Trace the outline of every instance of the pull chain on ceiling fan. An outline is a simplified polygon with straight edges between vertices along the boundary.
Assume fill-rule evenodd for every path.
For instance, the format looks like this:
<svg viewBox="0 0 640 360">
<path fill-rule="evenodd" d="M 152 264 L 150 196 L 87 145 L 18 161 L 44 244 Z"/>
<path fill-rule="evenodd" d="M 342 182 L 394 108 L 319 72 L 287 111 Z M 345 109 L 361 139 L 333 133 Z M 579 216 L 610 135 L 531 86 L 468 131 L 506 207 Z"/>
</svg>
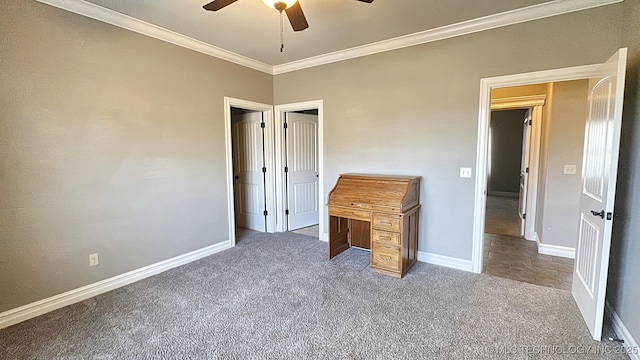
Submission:
<svg viewBox="0 0 640 360">
<path fill-rule="evenodd" d="M 275 1 L 275 2 L 268 0 L 263 0 L 263 2 L 269 6 L 274 8 L 279 11 L 280 19 L 280 40 L 281 44 L 280 48 L 280 52 L 283 52 L 284 47 L 283 34 L 283 16 L 282 12 L 293 5 L 297 4 L 297 0 L 290 0 L 286 2 L 282 1 Z"/>
<path fill-rule="evenodd" d="M 280 37 L 281 43 L 280 52 L 283 52 L 284 47 L 283 40 L 283 11 L 285 12 L 294 31 L 302 31 L 309 27 L 308 23 L 300 5 L 297 0 L 262 0 L 266 5 L 279 11 L 280 15 Z M 210 11 L 217 11 L 237 1 L 238 0 L 215 0 L 203 6 L 204 9 Z M 358 1 L 368 3 L 372 3 L 374 0 L 356 0 Z"/>
</svg>

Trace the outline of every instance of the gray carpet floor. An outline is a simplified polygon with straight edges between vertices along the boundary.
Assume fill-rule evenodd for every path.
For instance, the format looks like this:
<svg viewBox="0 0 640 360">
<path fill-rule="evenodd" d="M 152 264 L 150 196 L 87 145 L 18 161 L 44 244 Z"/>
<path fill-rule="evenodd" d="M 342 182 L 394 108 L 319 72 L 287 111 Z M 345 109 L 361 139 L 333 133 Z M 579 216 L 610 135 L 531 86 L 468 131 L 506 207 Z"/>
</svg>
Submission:
<svg viewBox="0 0 640 360">
<path fill-rule="evenodd" d="M 121 288 L 18 324 L 0 331 L 0 359 L 395 359 L 536 359 L 540 358 L 625 359 L 627 355 L 594 353 L 614 343 L 593 341 L 568 291 L 539 286 L 481 274 L 474 274 L 422 263 L 416 264 L 402 280 L 368 271 L 368 251 L 350 249 L 332 260 L 327 260 L 327 244 L 314 238 L 294 233 L 272 234 L 246 232 L 236 247 Z"/>
</svg>

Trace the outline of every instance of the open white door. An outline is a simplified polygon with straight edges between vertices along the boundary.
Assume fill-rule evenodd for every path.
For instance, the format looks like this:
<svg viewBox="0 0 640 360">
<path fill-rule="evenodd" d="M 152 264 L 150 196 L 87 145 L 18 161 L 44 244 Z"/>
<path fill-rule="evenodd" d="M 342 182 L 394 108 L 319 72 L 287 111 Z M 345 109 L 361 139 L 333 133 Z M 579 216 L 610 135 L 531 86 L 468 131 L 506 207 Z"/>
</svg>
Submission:
<svg viewBox="0 0 640 360">
<path fill-rule="evenodd" d="M 319 189 L 318 184 L 318 115 L 295 113 L 286 113 L 285 123 L 286 163 L 286 174 L 288 206 L 288 230 L 293 230 L 313 225 L 318 224 L 319 214 L 318 193 Z"/>
<path fill-rule="evenodd" d="M 522 151 L 520 175 L 519 196 L 518 213 L 519 217 L 520 233 L 521 236 L 525 236 L 526 222 L 527 197 L 529 178 L 529 165 L 531 138 L 530 126 L 532 119 L 532 110 L 528 109 L 527 115 L 523 121 L 523 130 Z"/>
<path fill-rule="evenodd" d="M 626 48 L 620 50 L 606 62 L 600 65 L 590 78 L 589 86 L 590 90 L 588 101 L 589 109 L 586 123 L 582 172 L 582 188 L 580 204 L 580 222 L 572 289 L 573 296 L 594 339 L 601 340 L 611 240 L 621 125 L 625 71 L 627 53 Z"/>
<path fill-rule="evenodd" d="M 264 138 L 261 112 L 249 112 L 241 114 L 234 115 L 232 119 L 233 155 L 234 187 L 234 194 L 236 218 L 236 225 L 242 227 L 262 232 L 266 231 L 265 200 L 265 175 L 263 171 L 264 166 Z"/>
</svg>

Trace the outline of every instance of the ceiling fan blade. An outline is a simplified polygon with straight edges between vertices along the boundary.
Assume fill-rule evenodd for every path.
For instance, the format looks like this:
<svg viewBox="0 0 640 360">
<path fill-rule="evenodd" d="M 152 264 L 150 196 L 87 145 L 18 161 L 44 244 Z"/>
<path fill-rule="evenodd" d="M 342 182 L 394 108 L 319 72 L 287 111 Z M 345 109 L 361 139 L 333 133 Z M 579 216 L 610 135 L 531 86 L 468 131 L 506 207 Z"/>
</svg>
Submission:
<svg viewBox="0 0 640 360">
<path fill-rule="evenodd" d="M 356 0 L 359 1 L 367 3 L 371 3 L 374 1 L 372 0 Z"/>
<path fill-rule="evenodd" d="M 217 11 L 237 1 L 238 0 L 215 0 L 203 6 L 204 9 L 210 11 Z"/>
<path fill-rule="evenodd" d="M 299 2 L 296 2 L 295 4 L 285 10 L 288 18 L 294 31 L 300 31 L 304 30 L 309 27 L 309 25 L 306 19 Z"/>
</svg>

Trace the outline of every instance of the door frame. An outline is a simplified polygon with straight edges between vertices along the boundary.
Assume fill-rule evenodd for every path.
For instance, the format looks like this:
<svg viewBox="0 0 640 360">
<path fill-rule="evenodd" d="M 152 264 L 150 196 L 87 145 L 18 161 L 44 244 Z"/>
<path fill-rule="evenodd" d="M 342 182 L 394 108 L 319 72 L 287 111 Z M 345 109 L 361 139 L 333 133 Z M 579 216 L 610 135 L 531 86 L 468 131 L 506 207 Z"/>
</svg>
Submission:
<svg viewBox="0 0 640 360">
<path fill-rule="evenodd" d="M 277 222 L 276 227 L 276 231 L 281 232 L 287 231 L 288 226 L 285 213 L 287 201 L 286 196 L 286 186 L 284 169 L 285 157 L 286 157 L 283 131 L 286 112 L 309 110 L 318 110 L 318 136 L 317 140 L 318 148 L 318 197 L 319 217 L 318 221 L 319 227 L 319 239 L 327 241 L 325 230 L 325 218 L 324 183 L 323 176 L 324 172 L 323 159 L 323 100 L 312 100 L 303 102 L 275 105 L 274 109 L 275 129 L 275 167 L 279 170 L 275 172 L 276 193 L 276 206 L 278 210 L 276 216 Z"/>
<path fill-rule="evenodd" d="M 542 122 L 542 107 L 546 101 L 546 95 L 534 95 L 528 96 L 501 98 L 490 100 L 490 111 L 521 109 L 527 108 L 532 110 L 531 141 L 527 150 L 529 153 L 529 175 L 526 192 L 527 192 L 525 213 L 527 217 L 525 220 L 525 229 L 523 237 L 527 240 L 531 241 L 535 241 L 535 231 L 537 207 L 537 199 L 539 175 L 540 153 Z M 489 114 L 489 124 L 490 122 L 490 112 Z M 486 172 L 486 162 L 485 164 L 485 174 Z"/>
<path fill-rule="evenodd" d="M 484 226 L 486 210 L 487 171 L 486 167 L 487 161 L 489 124 L 491 107 L 491 89 L 496 88 L 517 86 L 542 83 L 586 79 L 596 70 L 599 64 L 579 66 L 508 75 L 480 79 L 480 89 L 477 142 L 474 208 L 474 214 L 472 240 L 472 272 L 481 273 L 483 265 L 483 248 Z"/>
<path fill-rule="evenodd" d="M 275 186 L 274 175 L 275 166 L 274 162 L 273 123 L 273 105 L 228 97 L 224 97 L 224 117 L 225 139 L 226 165 L 227 191 L 229 236 L 233 247 L 236 245 L 235 222 L 234 183 L 233 182 L 233 162 L 231 108 L 235 107 L 263 113 L 263 120 L 265 123 L 264 151 L 265 163 L 267 170 L 267 174 L 265 184 L 266 206 L 267 212 L 272 215 L 267 216 L 266 222 L 267 232 L 275 232 L 276 222 Z"/>
</svg>

